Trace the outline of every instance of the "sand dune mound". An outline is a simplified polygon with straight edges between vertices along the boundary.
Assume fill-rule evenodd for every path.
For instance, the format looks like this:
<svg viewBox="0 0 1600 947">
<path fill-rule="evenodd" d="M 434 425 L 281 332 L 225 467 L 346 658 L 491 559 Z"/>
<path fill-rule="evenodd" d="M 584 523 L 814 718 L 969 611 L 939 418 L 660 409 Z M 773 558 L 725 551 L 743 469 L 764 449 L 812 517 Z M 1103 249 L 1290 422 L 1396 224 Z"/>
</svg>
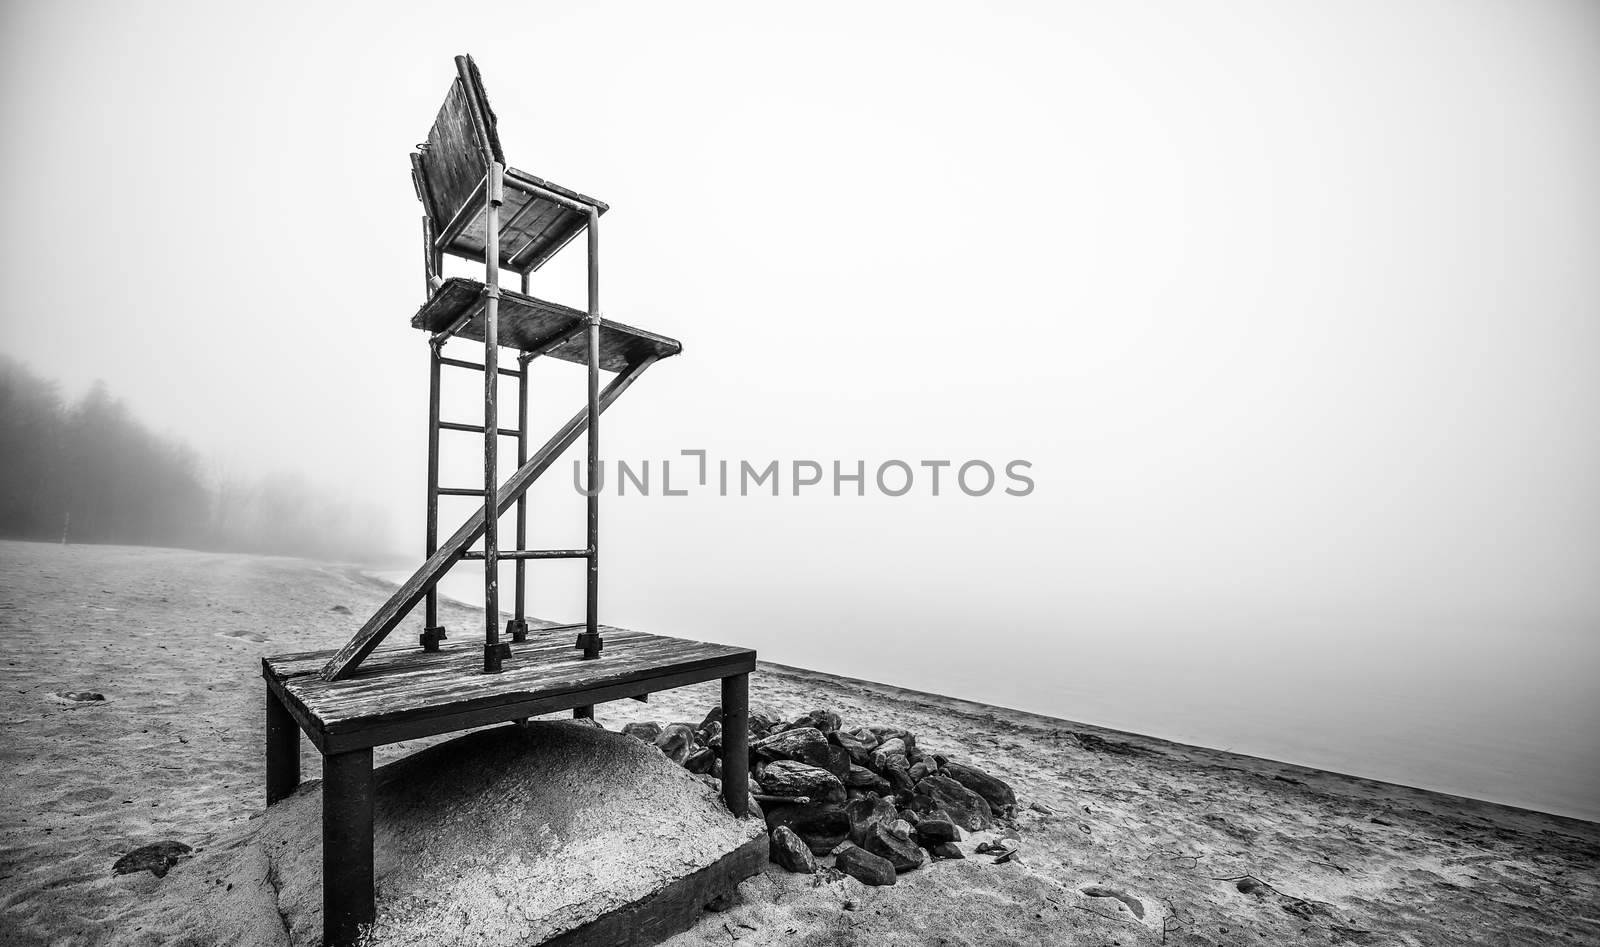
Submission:
<svg viewBox="0 0 1600 947">
<path fill-rule="evenodd" d="M 638 740 L 578 722 L 548 721 L 481 731 L 438 745 L 378 769 L 375 820 L 378 917 L 369 944 L 536 944 L 652 895 L 764 835 L 761 820 L 735 820 L 709 786 Z M 321 938 L 320 787 L 312 783 L 247 826 L 175 866 L 118 941 L 315 945 Z"/>
</svg>

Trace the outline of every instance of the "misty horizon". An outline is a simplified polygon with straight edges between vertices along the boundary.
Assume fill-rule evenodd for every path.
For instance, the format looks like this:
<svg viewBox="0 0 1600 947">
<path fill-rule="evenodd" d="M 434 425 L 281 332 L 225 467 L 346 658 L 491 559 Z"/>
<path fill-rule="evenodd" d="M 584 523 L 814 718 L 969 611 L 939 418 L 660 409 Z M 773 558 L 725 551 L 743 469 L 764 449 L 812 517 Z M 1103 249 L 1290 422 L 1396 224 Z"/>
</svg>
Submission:
<svg viewBox="0 0 1600 947">
<path fill-rule="evenodd" d="M 78 403 L 98 379 L 151 431 L 189 443 L 208 482 L 296 476 L 317 496 L 376 509 L 394 560 L 423 558 L 428 350 L 408 321 L 425 299 L 419 218 L 406 164 L 460 52 L 477 57 L 508 141 L 530 171 L 607 200 L 604 313 L 684 341 L 605 417 L 607 462 L 658 461 L 650 495 L 607 482 L 601 620 L 616 626 L 755 647 L 765 659 L 1600 820 L 1600 421 L 1600 12 L 1591 4 L 1463 2 L 1390 7 L 1306 4 L 849 8 L 845 21 L 745 8 L 691 29 L 668 7 L 550 11 L 543 28 L 606 42 L 528 46 L 506 4 L 439 22 L 419 10 L 363 6 L 9 6 L 4 13 L 6 276 L 0 348 Z M 1000 478 L 987 494 L 833 490 L 831 466 L 983 460 Z M 786 474 L 778 491 L 662 493 L 659 462 L 693 451 Z M 582 543 L 584 504 L 571 487 L 576 446 L 531 493 L 533 545 L 564 549 Z M 533 363 L 532 429 L 541 436 L 583 404 L 579 368 Z M 566 621 L 584 610 L 580 564 L 533 565 L 530 613 Z M 534 295 L 577 305 L 585 294 L 580 254 L 567 253 L 532 278 Z M 442 483 L 482 482 L 477 440 L 446 433 Z M 444 378 L 444 418 L 481 419 L 481 378 L 459 371 Z M 1022 459 L 1033 489 L 1006 495 L 1006 463 Z M 459 496 L 441 501 L 446 532 L 477 505 Z M 799 460 L 824 466 L 820 486 L 792 490 Z M 451 575 L 452 594 L 472 599 L 471 563 Z M 400 568 L 373 549 L 364 565 Z"/>
</svg>

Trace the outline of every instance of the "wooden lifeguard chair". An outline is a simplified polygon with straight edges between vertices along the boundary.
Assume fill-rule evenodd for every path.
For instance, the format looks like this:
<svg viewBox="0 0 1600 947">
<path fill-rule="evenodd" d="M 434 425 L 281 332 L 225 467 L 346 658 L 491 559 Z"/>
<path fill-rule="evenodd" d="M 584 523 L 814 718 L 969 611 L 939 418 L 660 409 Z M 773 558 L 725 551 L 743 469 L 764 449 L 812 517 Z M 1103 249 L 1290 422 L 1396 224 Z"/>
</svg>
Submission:
<svg viewBox="0 0 1600 947">
<path fill-rule="evenodd" d="M 603 318 L 599 310 L 598 225 L 606 203 L 507 166 L 479 71 L 470 57 L 459 56 L 455 80 L 424 143 L 411 157 L 413 183 L 424 208 L 424 274 L 429 296 L 410 324 L 430 334 L 426 560 L 339 650 L 265 657 L 262 668 L 267 684 L 267 804 L 292 794 L 299 784 L 299 734 L 303 731 L 323 755 L 323 866 L 325 942 L 332 944 L 354 940 L 360 924 L 374 920 L 372 747 L 571 709 L 577 717 L 592 717 L 594 704 L 716 679 L 722 681 L 724 799 L 735 816 L 746 816 L 748 679 L 755 651 L 618 629 L 599 624 L 599 417 L 649 366 L 682 350 L 672 339 Z M 582 549 L 527 549 L 527 489 L 587 432 L 587 546 Z M 531 454 L 528 437 L 528 366 L 540 356 L 581 364 L 588 370 L 587 404 Z M 525 612 L 528 562 L 573 558 L 588 560 L 586 617 L 579 625 L 529 619 Z M 484 639 L 481 649 L 448 637 L 438 618 L 436 584 L 462 559 L 484 563 Z M 586 236 L 589 283 L 586 311 L 530 296 L 529 277 L 580 234 Z M 482 433 L 483 487 L 439 486 L 440 431 Z M 484 373 L 482 424 L 440 421 L 440 375 L 444 367 Z M 437 539 L 440 496 L 480 496 L 485 503 L 442 543 Z M 498 380 L 503 374 L 519 379 L 518 427 L 499 427 Z M 502 559 L 515 562 L 515 610 L 501 637 L 498 573 Z M 420 601 L 426 604 L 418 644 L 379 646 Z M 484 264 L 484 281 L 442 277 L 445 254 Z M 497 477 L 499 438 L 516 437 L 519 469 L 502 483 Z M 444 356 L 444 346 L 454 338 L 482 342 L 482 363 Z M 516 505 L 516 549 L 501 549 L 499 519 Z M 520 292 L 501 288 L 502 270 L 520 274 Z M 500 365 L 501 348 L 517 351 L 516 369 Z M 601 371 L 615 376 L 601 388 Z"/>
</svg>

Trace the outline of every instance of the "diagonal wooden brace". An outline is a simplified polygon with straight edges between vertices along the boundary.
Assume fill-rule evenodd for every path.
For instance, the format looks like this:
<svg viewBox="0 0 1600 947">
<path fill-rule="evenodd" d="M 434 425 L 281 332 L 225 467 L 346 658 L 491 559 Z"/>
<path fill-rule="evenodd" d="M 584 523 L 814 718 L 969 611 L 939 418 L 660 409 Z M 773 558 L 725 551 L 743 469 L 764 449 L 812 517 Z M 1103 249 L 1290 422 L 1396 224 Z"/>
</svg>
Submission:
<svg viewBox="0 0 1600 947">
<path fill-rule="evenodd" d="M 350 676 L 366 656 L 371 653 L 483 533 L 487 522 L 485 508 L 480 508 L 371 616 L 359 632 L 332 657 L 321 671 L 321 678 L 331 681 Z M 495 502 L 497 515 L 505 512 L 589 427 L 589 411 L 585 408 L 577 413 L 498 489 Z M 656 359 L 647 356 L 614 378 L 600 394 L 598 408 L 603 413 Z"/>
</svg>

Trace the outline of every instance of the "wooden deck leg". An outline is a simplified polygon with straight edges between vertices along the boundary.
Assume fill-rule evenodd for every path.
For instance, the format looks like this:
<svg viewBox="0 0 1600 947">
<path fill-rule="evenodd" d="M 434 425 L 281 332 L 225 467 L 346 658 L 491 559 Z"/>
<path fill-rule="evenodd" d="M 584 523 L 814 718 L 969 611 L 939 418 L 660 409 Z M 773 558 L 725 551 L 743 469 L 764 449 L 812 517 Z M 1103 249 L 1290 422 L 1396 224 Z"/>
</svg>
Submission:
<svg viewBox="0 0 1600 947">
<path fill-rule="evenodd" d="M 301 782 L 300 761 L 300 729 L 272 687 L 268 684 L 266 698 L 266 805 L 271 805 L 295 792 Z"/>
<path fill-rule="evenodd" d="M 323 756 L 323 888 L 324 942 L 327 946 L 354 944 L 359 932 L 359 925 L 372 922 L 375 917 L 373 856 L 374 783 L 371 748 Z"/>
<path fill-rule="evenodd" d="M 573 708 L 573 719 L 593 719 L 594 715 L 594 709 L 593 705 L 584 705 Z"/>
<path fill-rule="evenodd" d="M 732 813 L 742 819 L 748 815 L 749 788 L 748 781 L 748 672 L 721 678 L 722 724 L 722 785 L 725 802 Z"/>
</svg>

